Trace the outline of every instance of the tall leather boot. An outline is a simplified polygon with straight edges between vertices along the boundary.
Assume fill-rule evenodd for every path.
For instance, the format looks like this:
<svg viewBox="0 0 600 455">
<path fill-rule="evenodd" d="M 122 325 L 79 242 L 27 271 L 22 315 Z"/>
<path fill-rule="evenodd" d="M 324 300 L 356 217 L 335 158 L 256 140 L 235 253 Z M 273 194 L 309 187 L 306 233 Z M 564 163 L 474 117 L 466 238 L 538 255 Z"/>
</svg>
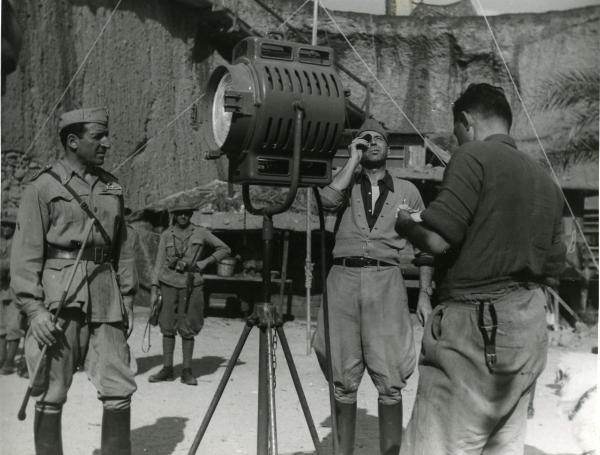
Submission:
<svg viewBox="0 0 600 455">
<path fill-rule="evenodd" d="M 38 402 L 35 407 L 34 428 L 34 439 L 36 455 L 63 455 L 62 445 L 61 422 L 62 406 L 50 403 Z"/>
<path fill-rule="evenodd" d="M 402 435 L 402 418 L 403 414 L 402 405 L 402 401 L 395 404 L 389 405 L 378 403 L 379 424 L 380 438 L 380 451 L 381 455 L 398 455 L 400 450 Z"/>
<path fill-rule="evenodd" d="M 354 455 L 356 417 L 357 405 L 356 403 L 343 403 L 336 400 L 335 403 L 335 411 L 337 419 L 338 441 L 338 453 L 335 455 Z"/>
<path fill-rule="evenodd" d="M 6 355 L 4 363 L 0 371 L 0 375 L 7 375 L 12 374 L 16 372 L 16 366 L 14 362 L 15 357 L 18 349 L 19 343 L 19 339 L 15 340 L 10 340 L 6 341 Z"/>
<path fill-rule="evenodd" d="M 131 455 L 130 426 L 130 418 L 131 412 L 130 408 L 114 410 L 105 408 L 103 412 L 101 438 L 101 455 Z"/>
</svg>

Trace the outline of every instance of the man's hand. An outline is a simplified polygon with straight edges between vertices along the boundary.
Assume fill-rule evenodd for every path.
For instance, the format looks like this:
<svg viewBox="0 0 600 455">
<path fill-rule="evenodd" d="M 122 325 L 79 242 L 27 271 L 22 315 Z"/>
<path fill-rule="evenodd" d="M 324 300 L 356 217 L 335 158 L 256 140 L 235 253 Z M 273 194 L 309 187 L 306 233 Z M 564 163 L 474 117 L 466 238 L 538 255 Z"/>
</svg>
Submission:
<svg viewBox="0 0 600 455">
<path fill-rule="evenodd" d="M 418 301 L 416 311 L 417 317 L 421 325 L 424 326 L 432 310 L 430 299 L 430 296 L 425 292 L 419 290 L 419 294 Z"/>
<path fill-rule="evenodd" d="M 361 162 L 364 150 L 368 148 L 369 144 L 365 139 L 356 138 L 348 145 L 348 150 L 350 155 L 350 159 L 356 167 Z"/>
<path fill-rule="evenodd" d="M 412 226 L 415 221 L 411 215 L 411 211 L 409 211 L 408 206 L 401 205 L 397 208 L 396 215 L 396 220 L 395 229 L 400 235 L 405 234 L 409 227 Z"/>
<path fill-rule="evenodd" d="M 202 273 L 206 268 L 209 264 L 210 263 L 206 260 L 208 259 L 206 259 L 196 262 L 196 268 L 199 273 Z"/>
<path fill-rule="evenodd" d="M 150 305 L 152 306 L 157 305 L 160 294 L 160 290 L 158 286 L 153 285 L 151 286 L 150 301 Z"/>
<path fill-rule="evenodd" d="M 53 318 L 51 313 L 48 310 L 44 309 L 38 312 L 30 321 L 30 328 L 34 338 L 40 345 L 44 345 L 51 346 L 56 343 L 56 339 L 53 333 L 58 330 L 52 320 Z"/>
</svg>

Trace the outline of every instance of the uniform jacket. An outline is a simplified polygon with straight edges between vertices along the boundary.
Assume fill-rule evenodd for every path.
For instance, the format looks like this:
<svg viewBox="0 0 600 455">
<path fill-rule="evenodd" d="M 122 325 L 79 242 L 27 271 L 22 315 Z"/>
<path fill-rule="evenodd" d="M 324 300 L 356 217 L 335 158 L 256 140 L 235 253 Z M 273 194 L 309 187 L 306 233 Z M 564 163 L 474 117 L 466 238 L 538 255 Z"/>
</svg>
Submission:
<svg viewBox="0 0 600 455">
<path fill-rule="evenodd" d="M 181 229 L 171 226 L 161 234 L 152 280 L 153 285 L 165 284 L 173 287 L 182 288 L 186 287 L 189 267 L 195 267 L 192 263 L 194 256 L 196 256 L 196 262 L 202 259 L 205 248 L 212 247 L 215 251 L 211 253 L 217 262 L 230 254 L 230 248 L 218 238 L 206 229 L 191 223 L 186 229 Z M 177 260 L 182 261 L 186 264 L 186 271 L 179 272 L 168 266 Z M 193 271 L 194 286 L 199 286 L 202 282 L 201 272 Z"/>
<path fill-rule="evenodd" d="M 399 205 L 404 204 L 415 210 L 423 211 L 425 207 L 419 192 L 411 182 L 393 177 L 394 190 L 389 192 L 378 218 L 371 231 L 369 227 L 362 197 L 360 184 L 352 184 L 347 191 L 339 191 L 328 185 L 320 191 L 324 208 L 339 211 L 340 220 L 336 234 L 333 252 L 333 257 L 363 256 L 394 264 L 400 264 L 400 256 L 407 247 L 407 241 L 395 231 L 396 212 Z M 417 257 L 423 254 L 416 252 Z"/>
<path fill-rule="evenodd" d="M 17 305 L 31 317 L 43 306 L 52 309 L 57 306 L 73 266 L 75 259 L 59 259 L 46 257 L 46 247 L 51 246 L 65 250 L 77 250 L 77 242 L 81 242 L 85 226 L 89 218 L 69 192 L 45 171 L 50 169 L 59 176 L 62 182 L 67 182 L 88 205 L 98 218 L 111 239 L 114 246 L 120 247 L 120 260 L 116 271 L 110 263 L 97 264 L 93 261 L 80 261 L 65 306 L 82 308 L 90 322 L 117 322 L 123 320 L 124 306 L 131 307 L 138 285 L 133 251 L 122 216 L 122 201 L 123 189 L 114 176 L 99 168 L 91 169 L 87 182 L 84 178 L 84 171 L 75 169 L 64 158 L 37 175 L 25 189 L 19 207 L 11 257 L 11 285 L 17 300 Z M 86 242 L 86 247 L 107 246 L 95 225 Z"/>
</svg>

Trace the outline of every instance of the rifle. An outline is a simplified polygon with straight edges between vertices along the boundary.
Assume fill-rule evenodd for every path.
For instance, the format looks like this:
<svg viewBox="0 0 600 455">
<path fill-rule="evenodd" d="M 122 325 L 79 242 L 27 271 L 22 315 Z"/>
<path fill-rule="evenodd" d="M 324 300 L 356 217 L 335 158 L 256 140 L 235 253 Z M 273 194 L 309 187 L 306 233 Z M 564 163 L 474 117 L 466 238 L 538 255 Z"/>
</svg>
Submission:
<svg viewBox="0 0 600 455">
<path fill-rule="evenodd" d="M 94 218 L 90 218 L 85 227 L 80 249 L 74 263 L 68 280 L 62 294 L 56 310 L 52 318 L 52 322 L 60 331 L 61 327 L 57 326 L 58 317 L 66 301 L 68 294 L 70 288 L 85 248 L 87 240 L 95 222 Z M 44 345 L 42 349 L 29 383 L 20 408 L 18 412 L 18 419 L 22 421 L 26 419 L 26 408 L 32 392 L 36 380 L 41 368 L 43 362 L 46 356 L 48 345 Z"/>
</svg>

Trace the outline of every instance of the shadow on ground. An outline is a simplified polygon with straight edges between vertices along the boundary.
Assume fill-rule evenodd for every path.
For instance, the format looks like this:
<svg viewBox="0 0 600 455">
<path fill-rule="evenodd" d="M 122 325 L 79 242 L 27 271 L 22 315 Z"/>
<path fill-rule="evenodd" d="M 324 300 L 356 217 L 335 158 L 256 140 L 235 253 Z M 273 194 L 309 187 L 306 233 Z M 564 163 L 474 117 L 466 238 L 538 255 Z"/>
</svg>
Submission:
<svg viewBox="0 0 600 455">
<path fill-rule="evenodd" d="M 526 444 L 524 452 L 524 455 L 554 455 L 543 451 L 535 447 L 530 446 Z M 571 453 L 562 453 L 560 454 L 555 454 L 557 455 L 577 455 L 579 454 Z"/>
<path fill-rule="evenodd" d="M 378 419 L 376 416 L 368 415 L 366 409 L 357 409 L 356 427 L 355 454 L 358 455 L 374 454 L 379 453 L 379 434 Z M 332 434 L 330 433 L 320 441 L 319 451 L 319 455 L 333 455 Z M 289 455 L 316 455 L 318 452 L 314 451 L 302 452 L 298 451 L 289 453 Z M 331 418 L 329 417 L 321 423 L 321 427 L 331 427 Z"/>
<path fill-rule="evenodd" d="M 192 360 L 192 370 L 195 377 L 198 377 L 212 374 L 219 368 L 225 365 L 228 359 L 218 356 L 205 356 L 201 358 Z M 137 358 L 137 375 L 143 374 L 153 368 L 162 364 L 162 355 L 155 355 L 153 356 Z M 181 367 L 181 363 L 174 366 L 176 376 L 180 373 Z M 236 366 L 245 364 L 243 362 L 238 360 Z"/>
<path fill-rule="evenodd" d="M 183 441 L 184 437 L 184 429 L 188 419 L 180 417 L 160 417 L 154 424 L 135 429 L 131 433 L 132 455 L 167 455 L 172 454 L 179 443 Z M 92 455 L 101 455 L 100 449 L 95 449 Z"/>
<path fill-rule="evenodd" d="M 365 409 L 358 409 L 356 427 L 356 434 L 355 455 L 361 455 L 374 454 L 379 453 L 379 436 L 378 417 L 367 414 Z M 332 440 L 332 436 L 330 432 L 325 438 L 320 441 L 319 455 L 333 455 Z M 535 447 L 526 445 L 524 455 L 555 455 L 543 451 Z M 316 455 L 317 451 L 310 451 L 306 452 L 294 451 L 287 455 Z M 320 424 L 324 427 L 331 427 L 331 418 L 328 418 Z M 578 455 L 573 453 L 562 453 L 557 455 Z"/>
</svg>

